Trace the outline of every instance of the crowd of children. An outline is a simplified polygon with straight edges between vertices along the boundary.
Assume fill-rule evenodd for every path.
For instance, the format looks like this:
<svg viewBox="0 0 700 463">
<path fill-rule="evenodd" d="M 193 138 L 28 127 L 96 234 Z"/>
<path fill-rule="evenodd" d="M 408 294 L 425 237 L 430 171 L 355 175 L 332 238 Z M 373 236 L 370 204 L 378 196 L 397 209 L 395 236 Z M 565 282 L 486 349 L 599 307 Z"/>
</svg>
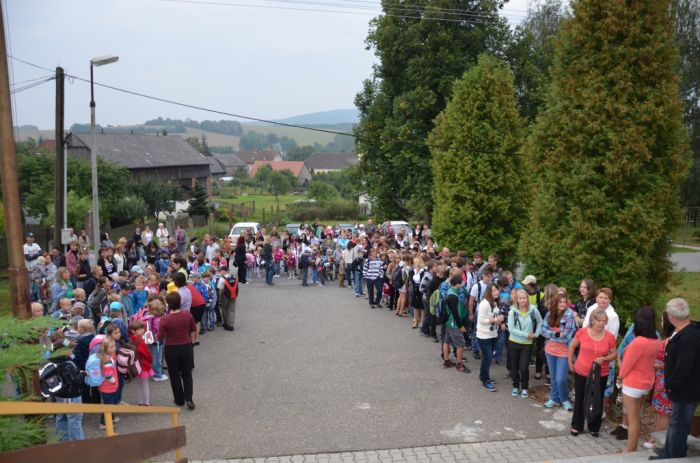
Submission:
<svg viewBox="0 0 700 463">
<path fill-rule="evenodd" d="M 567 289 L 553 284 L 540 288 L 535 276 L 527 275 L 520 283 L 511 271 L 500 268 L 498 256 L 490 254 L 485 262 L 481 253 L 452 252 L 447 248 L 437 248 L 428 227 L 417 227 L 412 233 L 369 224 L 346 229 L 315 224 L 301 227 L 298 235 L 273 229 L 241 235 L 237 243 L 204 236 L 200 243 L 192 238 L 190 249 L 182 255 L 176 248 L 159 248 L 126 270 L 116 265 L 112 248 L 103 245 L 98 263 L 73 284 L 71 272 L 62 267 L 56 271 L 49 311 L 44 300 L 36 300 L 35 314 L 48 313 L 69 323 L 69 328 L 52 333 L 51 344 L 72 349 L 68 358 L 89 377 L 81 389 L 82 402 L 120 403 L 126 379 L 135 384 L 138 405 L 150 405 L 149 380 L 164 381 L 161 344 L 158 335 L 159 321 L 168 312 L 165 293 L 177 293 L 177 307 L 190 312 L 196 327 L 188 344 L 199 345 L 200 337 L 218 325 L 233 332 L 238 281 L 229 271 L 229 264 L 238 268 L 239 283 L 246 284 L 254 276 L 272 285 L 272 279 L 286 274 L 288 279 L 300 279 L 304 288 L 311 282 L 321 287 L 336 279 L 340 287 L 352 288 L 355 298 L 367 297 L 370 310 L 385 308 L 401 318 L 412 315 L 412 328 L 439 345 L 443 367 L 470 374 L 464 352 L 470 350 L 480 365 L 478 378 L 485 391 L 497 390 L 490 372 L 491 363 L 504 364 L 512 382 L 512 397 L 529 398 L 530 366 L 535 366 L 535 380 L 543 379 L 552 390 L 546 408 L 560 407 L 572 413 L 571 435 L 579 435 L 587 421 L 589 434 L 599 436 L 604 402 L 620 389 L 628 417 L 615 432 L 619 439 L 629 439 L 628 451 L 636 450 L 639 437 L 641 398 L 652 392 L 661 427 L 675 425 L 666 418 L 678 408 L 668 385 L 673 383 L 677 399 L 698 403 L 699 380 L 680 381 L 679 359 L 674 357 L 673 372 L 669 378 L 668 358 L 672 355 L 697 364 L 697 358 L 686 359 L 688 346 L 700 344 L 699 325 L 690 322 L 686 301 L 675 299 L 669 302 L 663 333 L 664 345 L 658 340 L 653 309 L 640 308 L 621 345 L 616 347 L 621 322 L 612 305 L 612 292 L 608 287 L 597 290 L 593 281 L 584 278 L 578 289 L 578 298 L 569 298 Z M 686 327 L 683 352 L 673 347 L 673 326 L 677 333 Z M 176 401 L 182 394 L 182 385 L 171 380 Z M 630 361 L 616 362 L 626 352 L 636 352 Z M 678 455 L 682 449 L 669 449 L 668 439 L 664 455 Z M 569 376 L 573 376 L 575 389 L 573 401 L 569 389 Z M 190 379 L 187 406 L 192 409 Z"/>
</svg>

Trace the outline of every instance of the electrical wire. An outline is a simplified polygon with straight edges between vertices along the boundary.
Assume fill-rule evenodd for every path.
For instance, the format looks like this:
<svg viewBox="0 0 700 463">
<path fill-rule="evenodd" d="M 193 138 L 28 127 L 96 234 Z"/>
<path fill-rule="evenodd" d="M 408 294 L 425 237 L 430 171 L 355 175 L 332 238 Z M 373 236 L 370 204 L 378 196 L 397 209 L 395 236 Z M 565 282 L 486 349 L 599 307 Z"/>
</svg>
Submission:
<svg viewBox="0 0 700 463">
<path fill-rule="evenodd" d="M 401 19 L 414 19 L 456 23 L 465 24 L 493 24 L 499 16 L 494 13 L 493 20 L 487 21 L 483 17 L 482 20 L 471 19 L 443 18 L 435 17 L 427 15 L 431 10 L 421 12 L 417 15 L 382 13 L 376 13 L 356 11 L 349 11 L 322 9 L 288 7 L 278 6 L 247 4 L 243 3 L 237 4 L 214 0 L 161 0 L 159 1 L 170 3 L 177 3 L 203 5 L 258 8 L 265 9 L 296 11 L 320 13 L 334 13 L 358 15 L 371 16 L 376 16 L 379 14 L 386 17 L 393 17 Z"/>
<path fill-rule="evenodd" d="M 55 76 L 50 76 L 50 77 L 43 79 L 43 80 L 24 85 L 24 86 L 14 88 L 9 92 L 14 95 L 15 94 L 38 86 L 51 81 L 55 79 Z"/>
<path fill-rule="evenodd" d="M 311 131 L 351 137 L 363 140 L 371 140 L 367 136 L 357 133 L 338 131 L 281 122 L 243 115 L 172 100 L 117 87 L 110 85 L 92 82 L 97 86 L 119 92 L 151 100 L 206 112 L 252 121 L 274 125 Z M 431 144 L 424 142 L 405 140 L 395 140 L 395 142 L 400 144 L 431 148 L 447 151 L 462 151 L 471 153 L 512 156 L 514 153 L 499 151 L 476 150 L 471 148 L 459 146 L 444 146 Z M 48 69 L 30 62 L 8 55 L 12 59 L 25 64 L 41 69 L 48 70 Z M 91 83 L 89 79 L 67 73 L 65 73 L 66 77 L 87 83 Z"/>
<path fill-rule="evenodd" d="M 46 79 L 44 78 L 52 77 L 52 75 L 45 75 L 31 79 L 28 79 L 23 81 L 17 82 L 11 82 L 10 86 L 15 86 L 29 82 L 33 82 L 39 80 Z"/>
</svg>

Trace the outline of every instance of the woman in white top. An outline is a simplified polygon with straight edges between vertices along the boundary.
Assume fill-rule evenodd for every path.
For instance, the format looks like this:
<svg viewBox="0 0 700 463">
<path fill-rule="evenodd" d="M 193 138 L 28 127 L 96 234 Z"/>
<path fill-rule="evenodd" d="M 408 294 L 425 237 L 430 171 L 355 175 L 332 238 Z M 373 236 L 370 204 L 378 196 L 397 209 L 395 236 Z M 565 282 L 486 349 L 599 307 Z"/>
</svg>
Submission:
<svg viewBox="0 0 700 463">
<path fill-rule="evenodd" d="M 159 246 L 163 247 L 168 244 L 169 233 L 167 228 L 165 227 L 163 223 L 159 223 L 158 225 L 158 229 L 156 231 L 156 238 L 157 236 Z"/>
<path fill-rule="evenodd" d="M 498 306 L 499 290 L 497 286 L 490 283 L 486 286 L 484 296 L 477 307 L 477 322 L 476 335 L 482 355 L 479 379 L 481 380 L 483 388 L 490 392 L 495 392 L 496 390 L 491 380 L 489 372 L 498 336 L 498 327 L 504 320 L 503 316 L 499 314 Z"/>
</svg>

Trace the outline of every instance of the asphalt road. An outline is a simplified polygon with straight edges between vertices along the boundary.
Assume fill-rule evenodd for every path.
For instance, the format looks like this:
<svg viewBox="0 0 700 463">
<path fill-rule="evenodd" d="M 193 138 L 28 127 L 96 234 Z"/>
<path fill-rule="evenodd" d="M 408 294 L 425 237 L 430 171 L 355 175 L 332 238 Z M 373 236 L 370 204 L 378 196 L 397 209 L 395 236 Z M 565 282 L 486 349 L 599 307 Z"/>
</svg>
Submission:
<svg viewBox="0 0 700 463">
<path fill-rule="evenodd" d="M 351 290 L 331 286 L 302 288 L 297 280 L 283 278 L 275 279 L 275 287 L 266 287 L 259 279 L 241 289 L 234 333 L 218 330 L 205 335 L 195 351 L 194 383 L 196 411 L 183 410 L 181 421 L 187 426 L 187 447 L 184 454 L 191 459 L 233 458 L 369 450 L 559 435 L 568 433 L 569 413 L 544 409 L 532 399 L 511 398 L 504 368 L 494 365 L 491 375 L 498 381 L 496 394 L 483 390 L 478 379 L 478 362 L 471 358 L 466 364 L 474 370 L 470 375 L 443 369 L 437 344 L 418 335 L 408 319 L 399 319 L 386 310 L 370 310 L 365 299 L 354 298 Z M 116 430 L 121 433 L 169 427 L 170 416 L 123 416 Z M 169 382 L 150 384 L 153 405 L 172 405 Z M 98 436 L 96 416 L 84 420 L 87 435 Z M 133 392 L 127 384 L 124 399 L 133 404 Z"/>
</svg>

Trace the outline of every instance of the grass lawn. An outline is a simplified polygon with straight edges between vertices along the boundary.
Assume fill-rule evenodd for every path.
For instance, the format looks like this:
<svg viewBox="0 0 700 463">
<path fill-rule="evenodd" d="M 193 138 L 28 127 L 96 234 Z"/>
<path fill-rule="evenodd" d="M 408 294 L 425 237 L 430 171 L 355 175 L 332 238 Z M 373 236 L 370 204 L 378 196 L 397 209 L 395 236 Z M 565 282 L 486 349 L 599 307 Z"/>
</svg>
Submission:
<svg viewBox="0 0 700 463">
<path fill-rule="evenodd" d="M 671 253 L 691 253 L 700 252 L 699 250 L 676 246 L 672 246 L 671 251 Z"/>
<path fill-rule="evenodd" d="M 0 276 L 0 316 L 11 315 L 10 299 L 9 282 L 6 275 L 2 275 L 4 276 Z"/>
<path fill-rule="evenodd" d="M 691 318 L 694 320 L 700 320 L 700 273 L 686 272 L 681 272 L 673 275 L 678 278 L 677 285 L 672 285 L 668 292 L 659 298 L 657 306 L 657 310 L 663 310 L 667 301 L 674 297 L 681 297 L 687 300 L 691 308 Z"/>
<path fill-rule="evenodd" d="M 224 206 L 228 204 L 239 205 L 243 202 L 247 207 L 251 207 L 253 200 L 255 203 L 255 212 L 249 217 L 245 221 L 261 221 L 263 208 L 266 212 L 266 220 L 269 220 L 270 212 L 270 208 L 273 207 L 276 214 L 277 209 L 277 202 L 274 195 L 268 194 L 256 194 L 234 195 L 232 190 L 222 189 L 221 195 L 213 198 L 213 202 L 217 202 Z M 287 205 L 304 199 L 304 196 L 291 194 L 279 195 L 279 203 L 280 213 L 285 210 Z M 234 219 L 235 222 L 243 221 L 242 217 L 236 216 Z"/>
<path fill-rule="evenodd" d="M 673 242 L 678 244 L 682 244 L 700 246 L 700 227 L 688 226 L 690 227 L 680 227 L 672 236 Z"/>
</svg>

